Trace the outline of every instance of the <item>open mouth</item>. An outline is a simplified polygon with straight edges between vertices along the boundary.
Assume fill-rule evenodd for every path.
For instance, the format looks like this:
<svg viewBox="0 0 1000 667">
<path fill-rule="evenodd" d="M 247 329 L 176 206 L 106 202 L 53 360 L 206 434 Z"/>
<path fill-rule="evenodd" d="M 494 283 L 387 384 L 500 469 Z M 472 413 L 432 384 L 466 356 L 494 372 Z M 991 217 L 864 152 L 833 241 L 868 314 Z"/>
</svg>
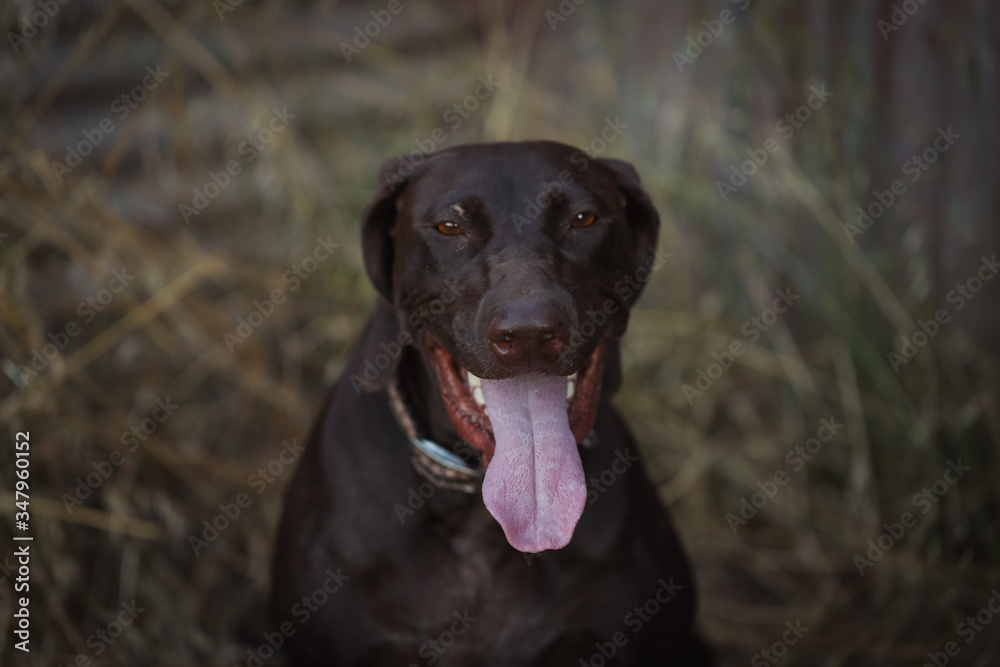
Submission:
<svg viewBox="0 0 1000 667">
<path fill-rule="evenodd" d="M 569 542 L 586 500 L 586 486 L 578 446 L 592 429 L 599 402 L 607 340 L 603 338 L 581 367 L 569 376 L 530 374 L 497 380 L 479 378 L 460 366 L 441 345 L 428 338 L 427 351 L 439 384 L 446 409 L 460 437 L 481 451 L 486 472 L 483 484 L 483 498 L 487 507 L 503 528 L 510 544 L 521 551 L 533 552 L 564 547 Z"/>
</svg>

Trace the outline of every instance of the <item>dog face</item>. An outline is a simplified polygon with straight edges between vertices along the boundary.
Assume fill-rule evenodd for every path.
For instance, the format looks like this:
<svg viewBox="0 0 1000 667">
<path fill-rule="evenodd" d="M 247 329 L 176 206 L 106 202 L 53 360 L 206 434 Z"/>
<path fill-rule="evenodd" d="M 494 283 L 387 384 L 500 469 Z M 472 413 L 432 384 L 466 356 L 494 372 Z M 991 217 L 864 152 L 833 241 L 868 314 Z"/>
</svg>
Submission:
<svg viewBox="0 0 1000 667">
<path fill-rule="evenodd" d="M 367 271 L 380 294 L 394 305 L 402 329 L 410 333 L 436 375 L 443 402 L 460 436 L 482 451 L 487 473 L 483 488 L 484 499 L 515 547 L 528 551 L 564 547 L 583 508 L 586 492 L 577 446 L 594 425 L 609 347 L 626 329 L 629 307 L 634 303 L 657 257 L 654 246 L 660 220 L 631 165 L 617 160 L 593 159 L 569 146 L 549 141 L 461 146 L 432 155 L 414 169 L 405 159 L 390 160 L 382 167 L 383 188 L 368 207 L 363 222 L 363 245 Z"/>
</svg>

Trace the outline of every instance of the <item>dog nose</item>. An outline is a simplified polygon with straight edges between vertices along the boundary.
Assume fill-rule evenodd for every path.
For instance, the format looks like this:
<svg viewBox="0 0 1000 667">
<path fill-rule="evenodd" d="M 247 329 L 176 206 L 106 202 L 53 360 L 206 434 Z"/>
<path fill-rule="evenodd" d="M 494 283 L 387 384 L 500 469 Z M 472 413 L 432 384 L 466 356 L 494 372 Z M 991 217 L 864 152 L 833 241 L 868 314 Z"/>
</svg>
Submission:
<svg viewBox="0 0 1000 667">
<path fill-rule="evenodd" d="M 569 316 L 565 309 L 554 302 L 522 299 L 510 302 L 501 307 L 489 325 L 487 335 L 492 352 L 504 366 L 525 370 L 538 370 L 557 361 L 566 348 L 570 337 Z"/>
</svg>

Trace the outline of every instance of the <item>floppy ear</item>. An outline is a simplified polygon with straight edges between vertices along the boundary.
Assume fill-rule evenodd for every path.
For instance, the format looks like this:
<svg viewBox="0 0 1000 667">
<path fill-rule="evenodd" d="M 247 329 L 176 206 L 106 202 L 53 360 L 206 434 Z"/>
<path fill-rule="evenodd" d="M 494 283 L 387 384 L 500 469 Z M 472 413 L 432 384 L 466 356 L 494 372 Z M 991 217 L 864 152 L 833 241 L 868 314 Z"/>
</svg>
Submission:
<svg viewBox="0 0 1000 667">
<path fill-rule="evenodd" d="M 655 249 L 660 225 L 660 218 L 650 198 L 642 186 L 639 175 L 633 165 L 625 161 L 612 158 L 602 158 L 598 161 L 613 172 L 619 188 L 625 197 L 626 205 L 626 215 L 630 230 L 633 262 L 636 269 L 645 265 L 650 253 Z"/>
<path fill-rule="evenodd" d="M 395 227 L 398 212 L 396 202 L 398 196 L 412 172 L 414 167 L 402 157 L 395 157 L 385 161 L 380 168 L 379 177 L 379 190 L 367 206 L 362 216 L 361 229 L 363 259 L 366 271 L 374 287 L 387 302 L 392 303 L 392 269 L 395 255 L 394 250 Z"/>
<path fill-rule="evenodd" d="M 401 156 L 384 161 L 379 172 L 379 190 L 366 207 L 361 220 L 362 253 L 366 272 L 380 296 L 376 304 L 375 311 L 356 347 L 351 364 L 353 369 L 352 384 L 356 391 L 373 392 L 384 389 L 395 377 L 402 353 L 402 347 L 399 341 L 400 326 L 392 303 L 392 270 L 395 257 L 395 231 L 397 220 L 397 199 L 414 169 L 413 165 Z M 376 365 L 376 359 L 389 358 L 389 366 Z M 398 350 L 398 354 L 387 354 L 394 349 Z"/>
</svg>

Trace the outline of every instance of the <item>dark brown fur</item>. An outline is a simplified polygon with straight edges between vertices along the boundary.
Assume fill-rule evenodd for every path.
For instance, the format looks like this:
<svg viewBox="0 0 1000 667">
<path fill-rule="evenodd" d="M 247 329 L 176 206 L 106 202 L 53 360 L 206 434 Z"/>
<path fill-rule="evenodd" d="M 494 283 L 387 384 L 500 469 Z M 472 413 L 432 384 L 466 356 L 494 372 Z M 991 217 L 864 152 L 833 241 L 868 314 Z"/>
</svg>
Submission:
<svg viewBox="0 0 1000 667">
<path fill-rule="evenodd" d="M 362 229 L 366 266 L 381 296 L 375 313 L 324 406 L 286 500 L 275 561 L 272 612 L 275 624 L 290 621 L 296 632 L 287 642 L 297 665 L 509 665 L 570 666 L 604 663 L 592 656 L 615 650 L 615 665 L 709 665 L 711 656 L 693 629 L 695 593 L 689 567 L 668 516 L 636 457 L 637 446 L 610 400 L 621 376 L 617 344 L 639 290 L 619 287 L 643 265 L 655 245 L 659 219 L 632 166 L 616 160 L 595 160 L 553 141 L 464 146 L 434 154 L 410 171 L 406 161 L 390 161 L 383 169 L 383 187 L 366 211 Z M 458 441 L 425 354 L 424 337 L 430 332 L 462 366 L 485 378 L 503 378 L 512 373 L 489 352 L 485 331 L 497 306 L 536 292 L 559 304 L 575 331 L 610 299 L 617 306 L 592 336 L 576 336 L 558 359 L 546 360 L 542 372 L 570 374 L 605 336 L 611 342 L 595 426 L 600 446 L 580 451 L 587 479 L 615 470 L 613 484 L 593 488 L 571 543 L 565 549 L 527 556 L 511 548 L 480 496 L 438 487 L 413 513 L 398 515 L 415 489 L 433 489 L 410 465 L 410 445 L 390 411 L 385 386 L 398 373 L 427 436 L 447 445 Z M 292 609 L 338 570 L 347 578 L 305 622 Z M 458 240 L 439 234 L 432 225 L 457 202 L 468 233 Z M 374 377 L 369 365 L 406 331 L 417 340 Z M 589 229 L 570 229 L 565 218 L 581 205 L 600 212 L 600 222 Z M 458 285 L 458 297 L 432 311 L 426 309 L 447 290 L 445 280 Z M 677 588 L 670 601 L 641 608 L 662 589 L 661 580 Z M 563 185 L 539 200 L 545 186 L 561 181 Z M 529 203 L 543 203 L 537 215 Z"/>
</svg>

